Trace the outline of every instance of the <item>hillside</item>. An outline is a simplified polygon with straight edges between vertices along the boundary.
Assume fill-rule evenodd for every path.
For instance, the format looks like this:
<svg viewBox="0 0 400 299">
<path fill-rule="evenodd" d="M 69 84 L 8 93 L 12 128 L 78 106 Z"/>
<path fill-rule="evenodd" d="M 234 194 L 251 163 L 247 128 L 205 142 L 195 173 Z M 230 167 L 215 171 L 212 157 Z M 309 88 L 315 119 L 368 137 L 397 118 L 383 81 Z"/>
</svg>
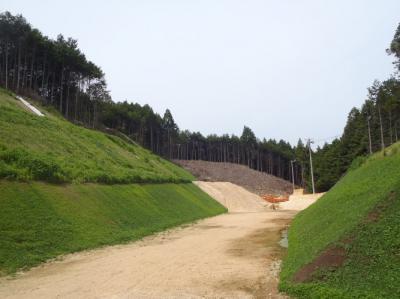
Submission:
<svg viewBox="0 0 400 299">
<path fill-rule="evenodd" d="M 229 182 L 241 186 L 249 191 L 259 195 L 270 194 L 277 194 L 275 195 L 291 193 L 293 188 L 291 183 L 275 176 L 264 173 L 251 169 L 244 165 L 229 163 L 212 162 L 197 160 L 173 160 L 178 164 L 190 172 L 200 181 Z"/>
<path fill-rule="evenodd" d="M 45 111 L 46 117 L 39 117 L 22 108 L 14 97 L 4 91 L 0 91 L 0 178 L 27 180 L 34 179 L 55 182 L 97 182 L 101 183 L 182 182 L 190 182 L 193 177 L 181 168 L 155 155 L 134 143 L 129 143 L 116 136 L 106 134 L 75 125 L 58 116 L 53 110 Z"/>
<path fill-rule="evenodd" d="M 146 235 L 188 222 L 226 212 L 225 208 L 190 182 L 193 177 L 185 170 L 153 154 L 134 143 L 129 143 L 118 137 L 78 126 L 68 122 L 51 110 L 39 107 L 45 113 L 44 117 L 37 116 L 24 109 L 11 94 L 0 90 L 0 275 L 13 273 L 18 270 L 28 268 L 60 255 L 91 248 L 136 240 Z"/>
<path fill-rule="evenodd" d="M 314 205 L 300 213 L 294 220 L 289 230 L 289 248 L 281 274 L 281 289 L 300 298 L 400 298 L 400 292 L 400 243 L 399 239 L 400 231 L 400 145 L 398 142 L 386 150 L 385 155 L 381 153 L 375 154 L 364 162 L 356 160 L 346 175 L 326 194 Z"/>
</svg>

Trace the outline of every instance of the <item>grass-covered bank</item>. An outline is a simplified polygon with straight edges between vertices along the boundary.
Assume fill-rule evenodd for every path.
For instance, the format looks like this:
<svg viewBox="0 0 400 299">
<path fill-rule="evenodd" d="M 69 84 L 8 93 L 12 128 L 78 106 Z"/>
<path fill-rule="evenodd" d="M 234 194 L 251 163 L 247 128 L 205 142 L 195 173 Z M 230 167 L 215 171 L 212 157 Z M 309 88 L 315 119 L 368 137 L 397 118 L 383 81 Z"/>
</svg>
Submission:
<svg viewBox="0 0 400 299">
<path fill-rule="evenodd" d="M 10 93 L 0 90 L 0 178 L 29 181 L 36 180 L 55 182 L 70 182 L 127 183 L 137 183 L 190 182 L 194 177 L 183 169 L 163 159 L 134 143 L 129 143 L 118 137 L 75 125 L 58 116 L 56 112 L 45 111 L 46 117 L 39 117 L 27 111 Z"/>
<path fill-rule="evenodd" d="M 281 290 L 285 291 L 294 296 L 304 298 L 400 298 L 400 292 L 400 227 L 400 161 L 399 144 L 396 144 L 387 150 L 385 156 L 381 153 L 373 156 L 367 160 L 359 167 L 352 170 L 315 204 L 297 215 L 292 224 L 289 231 L 289 245 L 288 254 L 283 263 L 283 268 L 281 274 Z M 297 283 L 292 280 L 301 268 L 312 262 L 326 250 L 333 247 L 340 248 L 344 253 L 344 262 L 338 267 L 323 267 L 311 274 L 306 281 Z"/>
<path fill-rule="evenodd" d="M 157 156 L 133 142 L 116 136 L 74 125 L 58 115 L 56 111 L 42 107 L 46 117 L 40 117 L 31 113 L 16 100 L 13 94 L 0 89 L 0 274 L 9 274 L 21 269 L 28 268 L 59 255 L 100 246 L 127 242 L 177 225 L 222 213 L 227 210 L 191 183 L 193 176 L 182 168 Z"/>
<path fill-rule="evenodd" d="M 27 183 L 0 181 L 0 270 L 3 274 L 12 273 L 19 269 L 33 266 L 58 255 L 105 245 L 121 243 L 138 239 L 149 234 L 198 219 L 212 216 L 225 212 L 224 208 L 193 184 L 100 185 L 88 184 L 53 185 L 39 182 Z"/>
</svg>

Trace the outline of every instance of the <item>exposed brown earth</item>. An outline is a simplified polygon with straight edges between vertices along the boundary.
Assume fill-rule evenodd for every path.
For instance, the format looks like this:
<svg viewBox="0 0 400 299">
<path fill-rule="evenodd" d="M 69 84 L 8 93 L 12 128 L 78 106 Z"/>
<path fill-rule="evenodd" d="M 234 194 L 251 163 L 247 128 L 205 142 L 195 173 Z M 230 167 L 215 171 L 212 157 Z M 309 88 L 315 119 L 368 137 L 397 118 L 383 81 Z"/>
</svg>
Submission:
<svg viewBox="0 0 400 299">
<path fill-rule="evenodd" d="M 294 276 L 293 281 L 299 283 L 304 282 L 311 281 L 318 270 L 334 269 L 340 267 L 344 262 L 346 257 L 346 253 L 344 248 L 338 247 L 332 247 L 327 249 L 312 262 L 306 265 L 299 270 Z"/>
<path fill-rule="evenodd" d="M 189 171 L 200 181 L 221 182 L 230 182 L 243 187 L 249 191 L 259 195 L 272 194 L 277 195 L 292 194 L 292 183 L 274 176 L 251 169 L 244 165 L 229 163 L 210 162 L 198 160 L 175 160 L 174 162 L 178 164 Z"/>
<path fill-rule="evenodd" d="M 331 246 L 326 249 L 317 257 L 313 261 L 299 269 L 293 278 L 293 281 L 298 283 L 311 281 L 315 279 L 321 279 L 317 275 L 321 273 L 326 270 L 333 270 L 342 266 L 346 259 L 346 251 L 343 247 L 335 246 Z M 367 215 L 360 225 L 376 222 L 379 220 L 385 209 L 389 208 L 392 201 L 395 200 L 395 193 L 392 191 L 390 195 L 389 200 L 378 203 L 376 207 Z M 353 237 L 352 235 L 348 235 L 348 236 L 342 239 L 339 243 L 348 245 L 352 243 Z M 314 195 L 305 195 L 312 199 L 312 196 L 318 197 L 319 193 Z M 286 208 L 284 204 L 282 208 Z"/>
</svg>

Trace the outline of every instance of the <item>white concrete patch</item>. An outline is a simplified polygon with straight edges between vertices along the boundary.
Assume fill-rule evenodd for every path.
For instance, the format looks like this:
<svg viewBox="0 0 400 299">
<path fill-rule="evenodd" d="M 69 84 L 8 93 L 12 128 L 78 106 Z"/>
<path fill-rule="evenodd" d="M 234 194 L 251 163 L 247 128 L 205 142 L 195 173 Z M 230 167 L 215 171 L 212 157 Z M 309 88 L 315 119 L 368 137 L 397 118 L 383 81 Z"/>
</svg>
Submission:
<svg viewBox="0 0 400 299">
<path fill-rule="evenodd" d="M 36 115 L 40 116 L 44 116 L 44 114 L 39 110 L 35 107 L 25 100 L 20 96 L 16 96 L 17 99 L 19 100 L 29 109 Z"/>
</svg>

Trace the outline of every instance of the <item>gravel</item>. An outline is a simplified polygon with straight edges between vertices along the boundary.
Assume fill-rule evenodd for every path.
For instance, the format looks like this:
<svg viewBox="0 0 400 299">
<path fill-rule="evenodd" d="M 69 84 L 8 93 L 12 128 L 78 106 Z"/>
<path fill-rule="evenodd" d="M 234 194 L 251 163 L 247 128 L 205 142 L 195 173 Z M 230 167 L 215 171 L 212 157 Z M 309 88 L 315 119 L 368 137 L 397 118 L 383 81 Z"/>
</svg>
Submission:
<svg viewBox="0 0 400 299">
<path fill-rule="evenodd" d="M 289 182 L 280 178 L 254 170 L 246 166 L 232 163 L 212 162 L 196 160 L 175 160 L 174 162 L 186 169 L 194 175 L 199 181 L 222 182 L 230 182 L 238 185 L 256 194 L 261 195 L 271 194 L 276 195 L 292 194 L 292 184 Z"/>
</svg>

